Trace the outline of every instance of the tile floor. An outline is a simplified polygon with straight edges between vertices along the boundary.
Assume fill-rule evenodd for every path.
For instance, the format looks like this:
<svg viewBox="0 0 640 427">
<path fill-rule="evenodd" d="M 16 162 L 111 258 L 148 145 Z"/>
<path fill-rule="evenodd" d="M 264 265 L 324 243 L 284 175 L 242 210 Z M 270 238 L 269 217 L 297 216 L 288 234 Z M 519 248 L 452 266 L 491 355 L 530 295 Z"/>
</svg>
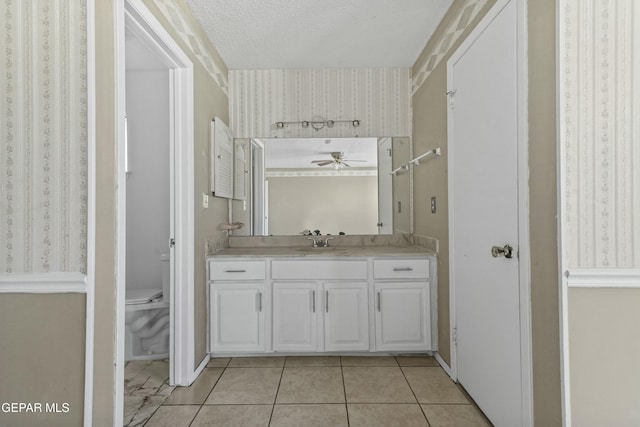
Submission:
<svg viewBox="0 0 640 427">
<path fill-rule="evenodd" d="M 173 391 L 175 387 L 169 386 L 169 364 L 168 360 L 156 360 L 152 361 L 131 361 L 126 363 L 125 367 L 124 390 L 124 426 L 142 426 L 154 413 Z"/>
<path fill-rule="evenodd" d="M 126 374 L 125 425 L 134 426 L 311 426 L 367 426 L 461 426 L 466 427 L 491 425 L 467 397 L 462 389 L 453 383 L 433 358 L 426 356 L 398 356 L 322 357 L 257 357 L 212 359 L 191 387 L 177 387 L 171 391 L 162 375 L 154 377 L 164 362 L 139 363 L 130 361 L 126 369 L 131 371 Z"/>
</svg>

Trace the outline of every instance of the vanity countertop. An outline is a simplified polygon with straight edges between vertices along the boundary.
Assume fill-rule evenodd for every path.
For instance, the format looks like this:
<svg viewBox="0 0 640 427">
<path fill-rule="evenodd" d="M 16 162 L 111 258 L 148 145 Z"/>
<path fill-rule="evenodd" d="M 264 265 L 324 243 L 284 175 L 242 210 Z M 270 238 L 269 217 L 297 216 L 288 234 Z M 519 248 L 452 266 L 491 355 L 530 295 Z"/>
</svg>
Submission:
<svg viewBox="0 0 640 427">
<path fill-rule="evenodd" d="M 318 257 L 357 257 L 380 256 L 416 256 L 435 255 L 435 252 L 420 246 L 409 245 L 405 246 L 379 245 L 366 245 L 364 246 L 331 246 L 327 248 L 314 248 L 310 246 L 298 246 L 246 247 L 226 248 L 210 254 L 208 258 L 229 257 Z"/>
</svg>

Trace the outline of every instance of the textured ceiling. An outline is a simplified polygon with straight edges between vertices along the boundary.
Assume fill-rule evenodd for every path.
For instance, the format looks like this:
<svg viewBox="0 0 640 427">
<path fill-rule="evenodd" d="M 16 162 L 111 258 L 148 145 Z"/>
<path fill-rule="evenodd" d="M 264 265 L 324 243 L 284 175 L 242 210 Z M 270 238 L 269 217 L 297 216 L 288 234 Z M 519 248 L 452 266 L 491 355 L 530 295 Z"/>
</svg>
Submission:
<svg viewBox="0 0 640 427">
<path fill-rule="evenodd" d="M 353 168 L 377 168 L 377 138 L 276 138 L 274 139 L 260 139 L 265 145 L 265 169 L 321 169 L 316 164 L 310 163 L 314 160 L 331 160 L 331 152 L 343 152 L 347 163 Z M 350 162 L 346 159 L 366 160 L 366 162 Z"/>
<path fill-rule="evenodd" d="M 186 0 L 192 10 L 229 69 L 325 68 L 370 68 L 411 67 L 449 7 L 453 0 L 326 0 L 321 2 L 317 0 Z"/>
</svg>

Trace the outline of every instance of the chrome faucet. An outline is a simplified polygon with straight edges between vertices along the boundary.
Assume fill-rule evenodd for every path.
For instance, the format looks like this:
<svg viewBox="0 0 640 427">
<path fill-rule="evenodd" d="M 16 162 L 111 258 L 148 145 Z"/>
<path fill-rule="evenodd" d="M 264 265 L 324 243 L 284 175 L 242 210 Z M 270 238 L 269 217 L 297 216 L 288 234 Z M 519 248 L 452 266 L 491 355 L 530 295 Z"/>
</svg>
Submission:
<svg viewBox="0 0 640 427">
<path fill-rule="evenodd" d="M 316 238 L 309 237 L 306 239 L 314 241 L 313 242 L 312 247 L 329 247 L 329 240 L 333 240 L 333 237 L 328 237 L 324 239 L 320 238 L 316 239 Z"/>
</svg>

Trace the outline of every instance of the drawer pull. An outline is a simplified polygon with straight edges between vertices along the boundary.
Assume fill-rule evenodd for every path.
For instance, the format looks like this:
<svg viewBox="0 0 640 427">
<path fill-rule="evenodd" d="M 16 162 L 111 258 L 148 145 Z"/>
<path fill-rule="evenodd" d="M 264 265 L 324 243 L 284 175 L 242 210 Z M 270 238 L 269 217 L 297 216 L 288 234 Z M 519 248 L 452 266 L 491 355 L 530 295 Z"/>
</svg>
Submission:
<svg viewBox="0 0 640 427">
<path fill-rule="evenodd" d="M 225 270 L 225 273 L 244 273 L 247 271 L 244 269 L 240 269 L 242 270 Z"/>
<path fill-rule="evenodd" d="M 312 292 L 312 312 L 316 313 L 315 312 L 316 310 L 316 306 L 315 297 L 316 292 L 314 289 Z"/>
<path fill-rule="evenodd" d="M 413 268 L 409 267 L 394 267 L 393 270 L 395 272 L 412 271 L 413 271 Z"/>
</svg>

